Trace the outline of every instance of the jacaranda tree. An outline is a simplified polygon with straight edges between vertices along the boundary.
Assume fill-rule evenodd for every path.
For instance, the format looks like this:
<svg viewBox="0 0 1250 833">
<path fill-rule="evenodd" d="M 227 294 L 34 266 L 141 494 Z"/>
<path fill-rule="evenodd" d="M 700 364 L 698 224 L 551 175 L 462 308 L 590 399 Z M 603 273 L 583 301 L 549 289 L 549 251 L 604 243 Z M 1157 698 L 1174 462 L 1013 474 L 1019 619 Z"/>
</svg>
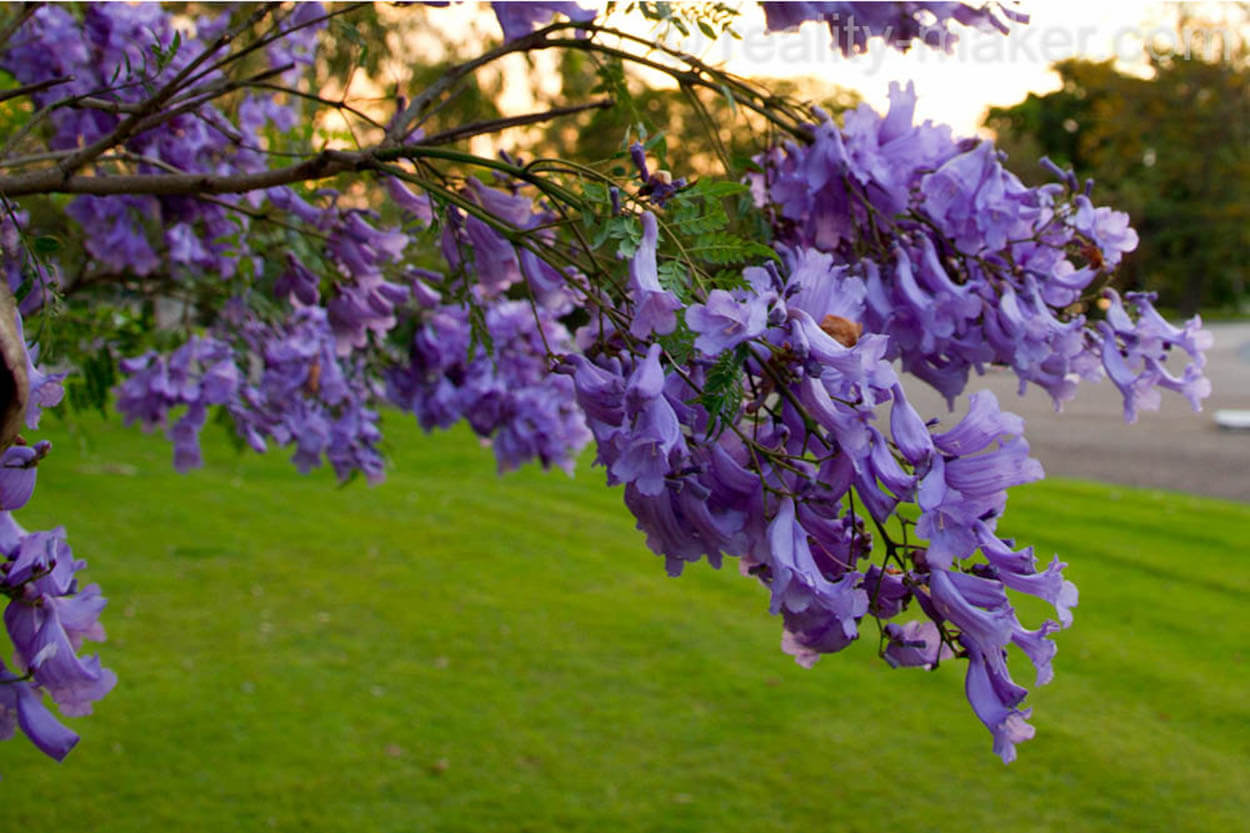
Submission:
<svg viewBox="0 0 1250 833">
<path fill-rule="evenodd" d="M 1109 286 L 1116 263 L 1138 243 L 1125 215 L 1091 203 L 1091 185 L 1052 165 L 1053 183 L 1025 188 L 991 144 L 915 118 L 912 86 L 894 86 L 885 115 L 862 105 L 835 118 L 606 22 L 626 13 L 713 36 L 733 27 L 734 11 L 721 5 L 638 4 L 599 12 L 569 3 L 493 4 L 503 41 L 366 106 L 349 96 L 354 52 L 387 48 L 368 36 L 384 13 L 437 23 L 440 8 L 299 5 L 177 6 L 117 4 L 9 6 L 0 25 L 0 223 L 3 465 L 0 474 L 0 589 L 11 648 L 0 663 L 0 738 L 20 730 L 46 754 L 61 760 L 79 739 L 52 714 L 85 715 L 118 681 L 82 643 L 103 640 L 101 589 L 80 584 L 65 528 L 27 532 L 12 515 L 29 501 L 49 443 L 35 441 L 42 407 L 116 407 L 126 420 L 167 433 L 178 471 L 201 465 L 199 433 L 211 419 L 258 453 L 283 446 L 300 472 L 328 463 L 341 479 L 383 480 L 382 422 L 414 417 L 429 431 L 465 420 L 492 448 L 503 472 L 529 461 L 570 470 L 587 443 L 670 576 L 701 560 L 719 568 L 726 555 L 764 588 L 767 611 L 782 618 L 781 648 L 805 666 L 870 632 L 893 667 L 966 662 L 966 696 L 1004 762 L 1033 731 L 1005 651 L 1013 643 L 1032 661 L 1037 686 L 1052 679 L 1053 634 L 1071 623 L 1077 593 L 1057 557 L 1047 562 L 995 531 L 1009 487 L 1043 477 L 1015 417 L 984 390 L 962 399 L 973 373 L 1001 364 L 1063 405 L 1082 382 L 1106 376 L 1122 393 L 1128 422 L 1170 389 L 1197 406 L 1206 394 L 1200 321 L 1171 326 L 1142 294 L 1119 295 Z M 465 149 L 473 137 L 629 105 L 637 66 L 669 76 L 695 111 L 728 100 L 740 122 L 710 125 L 723 176 L 668 170 L 664 138 L 640 125 L 619 138 L 619 154 L 594 165 L 562 157 L 478 156 Z M 964 26 L 999 31 L 1026 22 L 1011 8 L 950 3 L 762 3 L 772 31 L 823 20 L 847 56 L 879 37 L 898 49 L 946 47 Z M 476 119 L 463 113 L 476 73 L 510 55 L 581 54 L 596 74 L 591 96 L 525 115 Z M 904 381 L 938 389 L 954 414 L 920 415 L 909 402 Z M 1026 627 L 1010 601 L 1019 592 L 1052 604 L 1055 618 Z"/>
</svg>

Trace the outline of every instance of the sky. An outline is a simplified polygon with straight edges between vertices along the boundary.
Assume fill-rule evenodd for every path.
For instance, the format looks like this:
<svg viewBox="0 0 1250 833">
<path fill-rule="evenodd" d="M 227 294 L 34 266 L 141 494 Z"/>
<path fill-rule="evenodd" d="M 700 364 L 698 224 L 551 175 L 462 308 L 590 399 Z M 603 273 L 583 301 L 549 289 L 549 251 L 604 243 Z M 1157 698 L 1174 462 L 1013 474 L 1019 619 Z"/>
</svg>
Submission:
<svg viewBox="0 0 1250 833">
<path fill-rule="evenodd" d="M 1049 68 L 1056 61 L 1075 56 L 1099 60 L 1114 57 L 1122 71 L 1149 74 L 1145 48 L 1185 48 L 1176 31 L 1176 11 L 1168 5 L 1120 0 L 1054 0 L 1019 4 L 1031 18 L 1029 25 L 1015 25 L 1009 38 L 955 27 L 961 36 L 951 55 L 919 46 L 903 54 L 874 40 L 867 54 L 847 59 L 831 47 L 828 27 L 809 21 L 795 33 L 774 33 L 764 37 L 764 16 L 755 4 L 745 4 L 737 31 L 744 36 L 741 41 L 725 38 L 713 44 L 703 37 L 685 41 L 686 49 L 743 76 L 797 77 L 811 76 L 855 90 L 876 109 L 885 110 L 890 81 L 914 82 L 918 96 L 917 117 L 951 124 L 958 135 L 976 134 L 987 107 L 1016 104 L 1031 92 L 1044 93 L 1059 89 L 1058 75 Z M 1197 32 L 1188 43 L 1192 49 L 1208 48 L 1213 29 Z"/>
<path fill-rule="evenodd" d="M 875 109 L 886 111 L 890 82 L 914 82 L 918 97 L 916 117 L 952 125 L 957 135 L 987 134 L 980 126 L 988 106 L 1013 106 L 1032 92 L 1042 94 L 1059 89 L 1059 77 L 1049 68 L 1054 62 L 1075 56 L 1098 60 L 1114 58 L 1122 71 L 1148 75 L 1147 49 L 1184 51 L 1187 42 L 1177 34 L 1177 4 L 1123 0 L 1031 0 L 1016 7 L 1032 17 L 1028 25 L 1013 25 L 1012 35 L 988 34 L 954 26 L 960 37 L 951 54 L 918 46 L 903 54 L 874 39 L 867 54 L 847 59 L 830 46 L 829 28 L 816 22 L 805 23 L 797 32 L 764 34 L 764 16 L 756 2 L 737 2 L 743 12 L 734 27 L 743 37 L 739 40 L 725 37 L 715 43 L 697 34 L 692 38 L 668 37 L 669 44 L 743 76 L 814 78 L 855 90 Z M 532 112 L 536 106 L 534 86 L 557 98 L 559 83 L 553 54 L 540 53 L 529 56 L 513 55 L 481 71 L 501 73 L 505 90 L 498 103 L 505 116 Z M 432 11 L 430 19 L 438 21 L 441 34 L 467 44 L 498 38 L 499 29 L 487 3 L 463 3 Z M 1237 4 L 1193 3 L 1186 6 L 1200 19 L 1237 19 L 1244 32 L 1248 15 L 1235 9 Z M 615 13 L 599 21 L 644 37 L 654 36 L 653 26 L 635 13 L 626 14 L 623 1 Z M 1194 51 L 1220 50 L 1219 29 L 1215 24 L 1192 25 L 1188 45 Z M 438 36 L 407 44 L 429 61 L 441 58 Z M 668 76 L 638 71 L 645 83 L 672 86 Z M 491 137 L 476 137 L 475 153 L 494 153 Z"/>
</svg>

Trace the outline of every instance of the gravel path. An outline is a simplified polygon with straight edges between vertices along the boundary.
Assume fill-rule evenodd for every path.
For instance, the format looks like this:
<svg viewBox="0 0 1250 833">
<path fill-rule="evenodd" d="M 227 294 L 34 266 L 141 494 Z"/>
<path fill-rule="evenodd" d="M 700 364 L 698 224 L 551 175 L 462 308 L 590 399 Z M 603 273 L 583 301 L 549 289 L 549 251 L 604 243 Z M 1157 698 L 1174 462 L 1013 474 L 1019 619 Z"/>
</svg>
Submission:
<svg viewBox="0 0 1250 833">
<path fill-rule="evenodd" d="M 1183 398 L 1164 390 L 1162 408 L 1156 412 L 1141 412 L 1135 424 L 1127 425 L 1122 420 L 1122 399 L 1110 381 L 1081 385 L 1075 399 L 1065 405 L 1063 414 L 1056 414 L 1044 392 L 1031 387 L 1023 398 L 1016 395 L 1016 377 L 1012 372 L 996 369 L 970 382 L 969 392 L 984 387 L 995 391 L 1003 408 L 1026 417 L 1026 437 L 1048 475 L 1076 477 L 1129 485 L 1174 490 L 1250 502 L 1250 431 L 1223 431 L 1215 425 L 1214 411 L 1225 408 L 1250 410 L 1250 323 L 1208 325 L 1216 337 L 1214 346 L 1208 354 L 1207 373 L 1214 387 L 1201 413 L 1194 413 Z M 922 414 L 945 414 L 943 400 L 923 385 L 912 384 L 907 391 Z"/>
</svg>

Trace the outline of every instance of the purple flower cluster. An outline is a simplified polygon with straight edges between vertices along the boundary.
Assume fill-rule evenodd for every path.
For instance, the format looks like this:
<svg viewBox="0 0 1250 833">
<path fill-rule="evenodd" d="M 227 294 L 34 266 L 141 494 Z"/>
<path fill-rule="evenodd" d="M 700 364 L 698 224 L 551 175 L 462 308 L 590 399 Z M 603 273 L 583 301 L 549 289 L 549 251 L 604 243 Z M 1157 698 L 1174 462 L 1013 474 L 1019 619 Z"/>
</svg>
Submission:
<svg viewBox="0 0 1250 833">
<path fill-rule="evenodd" d="M 60 761 L 78 741 L 78 736 L 62 725 L 45 705 L 46 694 L 67 717 L 90 714 L 94 702 L 110 692 L 117 680 L 112 671 L 102 667 L 98 656 L 79 657 L 84 640 L 103 641 L 106 634 L 97 619 L 106 602 L 96 584 L 80 588 L 75 575 L 86 563 L 73 557 L 63 526 L 47 531 L 26 532 L 11 515 L 31 499 L 37 479 L 37 467 L 50 451 L 50 443 L 43 441 L 31 445 L 17 444 L 0 453 L 0 596 L 7 600 L 3 616 L 5 630 L 13 645 L 12 669 L 0 658 L 0 740 L 10 739 L 18 728 L 44 753 Z M 25 423 L 32 428 L 38 425 L 40 407 L 60 401 L 59 375 L 42 374 L 28 358 L 32 395 Z"/>
<path fill-rule="evenodd" d="M 30 533 L 23 530 L 6 510 L 0 516 L 0 594 L 9 599 L 4 612 L 5 628 L 14 646 L 15 672 L 0 662 L 0 740 L 10 738 L 18 726 L 42 752 L 60 761 L 78 741 L 78 736 L 60 724 L 42 702 L 46 693 L 66 716 L 91 714 L 93 703 L 107 694 L 117 682 L 114 673 L 100 664 L 99 656 L 79 657 L 83 640 L 104 641 L 105 634 L 97 619 L 106 602 L 95 583 L 79 589 L 74 573 L 86 567 L 84 561 L 74 559 L 62 527 Z M 9 479 L 11 469 L 22 465 L 9 454 L 0 463 L 0 478 Z"/>
<path fill-rule="evenodd" d="M 274 326 L 251 318 L 236 324 L 246 353 L 261 359 L 260 377 L 240 383 L 236 397 L 227 405 L 239 432 L 256 452 L 265 452 L 268 438 L 280 446 L 294 445 L 292 460 L 302 473 L 321 464 L 323 456 L 343 481 L 359 470 L 371 484 L 384 479 L 384 463 L 376 445 L 381 438 L 378 413 L 370 407 L 375 391 L 366 377 L 361 356 L 340 356 L 340 338 L 322 307 L 298 307 L 286 321 Z"/>
<path fill-rule="evenodd" d="M 1182 394 L 1195 410 L 1201 410 L 1201 401 L 1211 393 L 1211 383 L 1201 372 L 1206 360 L 1202 352 L 1212 346 L 1213 336 L 1209 331 L 1201 329 L 1201 319 L 1196 316 L 1179 328 L 1166 321 L 1153 307 L 1154 296 L 1149 293 L 1127 293 L 1126 298 L 1139 314 L 1135 321 L 1128 313 L 1115 290 L 1105 289 L 1104 296 L 1107 306 L 1105 319 L 1097 324 L 1101 337 L 1101 357 L 1107 376 L 1122 393 L 1125 422 L 1134 422 L 1139 408 L 1153 410 L 1160 406 L 1159 388 Z M 1180 377 L 1171 374 L 1164 365 L 1173 347 L 1182 349 L 1191 359 Z"/>
<path fill-rule="evenodd" d="M 561 271 L 536 254 L 532 247 L 514 245 L 501 229 L 474 215 L 466 215 L 453 207 L 448 210 L 440 239 L 441 254 L 452 272 L 471 272 L 476 279 L 473 295 L 477 300 L 484 301 L 500 296 L 514 286 L 524 283 L 539 305 L 554 311 L 567 312 L 573 297 L 569 287 L 577 276 L 572 270 Z M 462 196 L 492 216 L 502 227 L 527 233 L 536 244 L 547 245 L 553 243 L 554 235 L 548 225 L 557 219 L 558 215 L 520 192 L 518 187 L 503 189 L 487 186 L 475 179 L 469 179 Z M 402 202 L 402 206 L 411 213 L 416 213 L 421 205 Z"/>
<path fill-rule="evenodd" d="M 35 106 L 51 108 L 52 149 L 73 149 L 107 136 L 125 117 L 102 108 L 55 106 L 77 95 L 106 100 L 123 107 L 137 104 L 183 69 L 219 35 L 227 18 L 197 21 L 195 32 L 175 29 L 172 14 L 158 4 L 99 3 L 84 7 L 81 21 L 63 6 L 43 6 L 18 30 L 0 57 L 0 66 L 24 84 L 70 79 L 33 95 Z M 66 213 L 79 224 L 86 249 L 99 269 L 148 276 L 164 266 L 181 275 L 211 273 L 231 277 L 239 267 L 240 253 L 230 241 L 249 225 L 247 217 L 228 210 L 237 197 L 225 195 L 212 202 L 183 197 L 119 196 L 105 198 L 83 195 L 73 199 Z M 126 140 L 124 148 L 135 173 L 160 173 L 171 167 L 188 172 L 256 171 L 267 167 L 262 129 L 271 124 L 281 131 L 291 130 L 299 119 L 299 103 L 267 93 L 243 96 L 233 120 L 211 103 L 177 115 Z M 299 4 L 282 22 L 291 35 L 274 41 L 266 52 L 273 68 L 291 65 L 284 77 L 292 85 L 311 61 L 321 23 L 314 23 L 322 11 L 318 3 Z M 195 88 L 204 91 L 225 80 L 220 72 L 207 72 Z M 158 61 L 157 50 L 169 56 Z"/>
<path fill-rule="evenodd" d="M 382 268 L 399 260 L 409 241 L 408 236 L 397 230 L 380 230 L 371 225 L 359 211 L 348 211 L 330 237 L 327 247 L 340 275 L 351 276 L 351 280 L 336 284 L 335 296 L 326 305 L 329 323 L 335 333 L 339 355 L 345 355 L 366 346 L 369 332 L 384 337 L 396 324 L 395 307 L 405 302 L 410 294 L 407 286 L 385 280 Z"/>
<path fill-rule="evenodd" d="M 409 286 L 387 279 L 387 273 L 399 263 L 411 241 L 409 236 L 398 228 L 377 228 L 375 213 L 355 209 L 341 210 L 334 204 L 338 193 L 328 188 L 318 191 L 314 197 L 327 203 L 324 207 L 311 204 L 288 186 L 268 189 L 266 196 L 272 206 L 290 214 L 325 238 L 322 256 L 326 281 L 291 252 L 286 253 L 285 267 L 274 281 L 274 295 L 299 307 L 323 306 L 335 336 L 338 355 L 345 356 L 368 347 L 371 337 L 384 338 L 397 324 L 396 309 L 410 299 Z M 403 197 L 402 208 L 429 214 L 428 199 L 414 195 L 397 182 L 392 182 L 390 191 Z M 329 284 L 328 299 L 322 299 L 322 283 Z"/>
<path fill-rule="evenodd" d="M 168 427 L 168 435 L 174 446 L 174 466 L 180 473 L 203 465 L 199 442 L 199 434 L 207 418 L 208 407 L 231 403 L 239 392 L 240 374 L 229 345 L 216 339 L 194 336 L 167 358 L 150 351 L 140 356 L 122 360 L 119 367 L 127 377 L 117 390 L 117 408 L 123 415 L 127 425 L 137 421 L 149 430 L 158 425 L 167 425 L 170 409 L 186 406 L 185 412 Z"/>
<path fill-rule="evenodd" d="M 1178 377 L 1165 375 L 1162 352 L 1151 353 L 1148 370 L 1130 374 L 1115 357 L 1136 335 L 1127 316 L 1094 328 L 1078 310 L 1090 287 L 1138 241 L 1124 214 L 1094 206 L 1068 182 L 1028 188 L 1006 169 L 990 142 L 953 139 L 948 128 L 913 124 L 915 97 L 912 87 L 892 87 L 888 114 L 880 116 L 865 105 L 846 115 L 843 129 L 827 118 L 811 127 L 811 144 L 785 144 L 759 158 L 765 172 L 750 176 L 756 203 L 773 212 L 783 245 L 810 246 L 831 253 L 862 286 L 864 328 L 890 336 L 887 356 L 952 400 L 966 387 L 970 373 L 992 363 L 1013 367 L 1023 387 L 1031 382 L 1046 390 L 1058 407 L 1074 395 L 1078 381 L 1110 375 L 1125 393 L 1127 415 L 1136 412 L 1133 402 L 1150 404 L 1154 384 L 1184 392 L 1197 407 L 1208 389 L 1202 376 L 1197 318 L 1166 342 L 1185 345 L 1193 360 Z"/>
<path fill-rule="evenodd" d="M 986 31 L 1009 32 L 1006 21 L 1027 22 L 1028 17 L 1001 3 L 986 3 L 979 7 L 960 2 L 762 2 L 768 31 L 778 31 L 796 28 L 808 20 L 827 23 L 832 36 L 832 45 L 846 56 L 866 51 L 870 37 L 881 37 L 889 46 L 906 52 L 915 40 L 931 47 L 950 51 L 958 36 L 950 27 L 951 22 Z"/>
<path fill-rule="evenodd" d="M 890 335 L 862 331 L 870 288 L 831 254 L 803 246 L 787 250 L 786 269 L 748 267 L 740 290 L 711 290 L 705 302 L 684 309 L 685 324 L 696 336 L 692 356 L 679 363 L 655 341 L 646 346 L 636 340 L 675 329 L 659 325 L 596 337 L 594 352 L 567 355 L 559 369 L 572 378 L 610 484 L 624 484 L 626 504 L 672 576 L 703 557 L 716 567 L 727 554 L 770 590 L 770 610 L 784 619 L 783 648 L 805 666 L 857 639 L 864 616 L 892 621 L 915 603 L 927 619 L 886 625 L 883 655 L 894 665 L 935 666 L 943 656 L 969 657 L 968 691 L 974 709 L 994 735 L 996 751 L 1007 761 L 1014 756 L 1013 744 L 1031 732 L 1018 705 L 1027 691 L 1012 681 L 1005 666 L 1007 643 L 1021 645 L 1037 665 L 1039 682 L 1047 681 L 1054 645 L 1042 637 L 1069 621 L 1076 590 L 1062 578 L 1058 561 L 1039 573 L 1030 552 L 1016 552 L 993 532 L 1009 487 L 1041 478 L 1041 466 L 1029 457 L 1018 417 L 1000 412 L 990 394 L 973 396 L 968 415 L 947 432 L 934 434 L 908 402 L 889 360 Z M 716 361 L 742 356 L 743 394 L 725 425 L 698 398 Z M 865 524 L 883 525 L 903 502 L 916 502 L 921 512 L 915 530 L 929 545 L 890 543 L 883 564 L 863 564 L 873 545 Z M 1006 598 L 1006 588 L 1039 596 L 1055 605 L 1059 621 L 1026 631 Z M 655 225 L 644 216 L 644 241 L 630 262 L 633 284 L 646 286 L 656 279 Z M 634 294 L 631 320 L 637 324 L 651 299 Z M 876 426 L 876 410 L 889 405 L 889 430 Z"/>
<path fill-rule="evenodd" d="M 701 559 L 718 568 L 727 555 L 768 591 L 770 612 L 782 618 L 781 648 L 805 666 L 859 638 L 865 616 L 878 622 L 881 655 L 891 666 L 933 668 L 950 659 L 967 660 L 965 693 L 1005 762 L 1032 733 L 1025 696 L 1007 668 L 1007 646 L 1023 650 L 1042 685 L 1052 677 L 1053 633 L 1071 623 L 1077 595 L 1057 558 L 1046 565 L 996 532 L 1010 487 L 1042 478 L 1017 418 L 986 392 L 970 396 L 964 416 L 947 427 L 921 417 L 908 401 L 896 367 L 941 391 L 953 409 L 974 371 L 1003 364 L 1062 404 L 1082 381 L 1108 376 L 1122 393 L 1128 422 L 1172 389 L 1198 408 L 1211 387 L 1201 372 L 1210 338 L 1197 318 L 1178 328 L 1159 316 L 1149 295 L 1099 290 L 1137 239 L 1125 215 L 1093 204 L 1068 171 L 1038 189 L 1024 186 L 989 142 L 956 139 L 947 127 L 914 123 L 915 91 L 895 85 L 884 117 L 862 105 L 837 125 L 821 111 L 791 141 L 764 151 L 748 181 L 756 206 L 771 225 L 774 263 L 694 276 L 688 248 L 661 238 L 659 218 L 686 209 L 686 180 L 651 168 L 641 143 L 628 147 L 646 203 L 637 236 L 614 186 L 604 240 L 627 230 L 610 274 L 581 274 L 608 261 L 564 233 L 573 219 L 553 188 L 537 199 L 498 173 L 495 186 L 448 172 L 444 192 L 416 193 L 400 178 L 386 177 L 385 191 L 405 222 L 395 229 L 329 188 L 307 193 L 285 186 L 213 201 L 167 196 L 74 197 L 65 211 L 80 226 L 92 270 L 117 275 L 238 278 L 230 292 L 206 293 L 215 322 L 166 355 L 151 352 L 123 361 L 117 406 L 128 422 L 166 426 L 180 472 L 202 464 L 199 436 L 211 405 L 221 407 L 253 450 L 289 446 L 301 472 L 328 461 L 340 478 L 383 478 L 377 403 L 385 397 L 429 430 L 465 420 L 494 450 L 502 472 L 532 460 L 570 470 L 587 442 L 671 576 Z M 47 443 L 6 449 L 0 465 L 0 582 L 15 661 L 0 667 L 0 738 L 20 727 L 42 750 L 59 759 L 76 740 L 42 705 L 45 693 L 67 714 L 84 714 L 115 682 L 96 658 L 77 657 L 83 639 L 100 639 L 98 589 L 75 587 L 75 562 L 60 530 L 26 534 L 8 514 L 28 501 Z M 40 6 L 0 54 L 0 66 L 25 84 L 73 76 L 33 95 L 49 111 L 50 148 L 73 148 L 97 140 L 225 30 L 221 21 L 200 20 L 175 52 L 172 17 L 163 7 L 100 4 L 75 15 L 58 6 Z M 230 114 L 206 104 L 129 138 L 110 163 L 138 173 L 258 171 L 269 166 L 267 141 L 298 124 L 295 98 L 254 87 L 230 100 Z M 953 24 L 999 30 L 1022 16 L 994 3 L 764 3 L 770 30 L 824 20 L 843 54 L 864 50 L 872 36 L 904 49 L 916 41 L 949 49 Z M 0 266 L 26 312 L 40 305 L 57 280 L 56 266 L 32 258 L 20 237 L 25 214 L 6 211 L 0 219 Z M 315 56 L 321 6 L 309 4 L 272 12 L 285 32 L 257 53 L 294 86 Z M 572 3 L 493 4 L 507 41 L 522 37 L 560 14 L 588 22 L 596 13 Z M 281 259 L 249 247 L 247 217 L 228 219 L 237 198 L 292 232 Z M 60 397 L 59 376 L 40 373 L 31 354 L 29 426 Z M 1035 630 L 1024 628 L 1010 600 L 1016 592 L 1036 596 L 1056 611 Z M 123 106 L 56 107 L 64 95 L 91 95 Z M 441 254 L 447 275 L 413 267 Z M 225 79 L 209 71 L 186 96 Z"/>
<path fill-rule="evenodd" d="M 536 323 L 534 310 L 527 302 L 503 300 L 490 304 L 485 310 L 485 327 L 492 344 L 489 354 L 482 344 L 473 345 L 468 309 L 457 305 L 439 305 L 425 313 L 411 343 L 407 361 L 387 372 L 387 397 L 396 407 L 414 414 L 424 429 L 447 428 L 465 418 L 477 435 L 490 440 L 501 473 L 514 469 L 531 459 L 572 472 L 578 454 L 591 439 L 582 415 L 574 401 L 571 380 L 549 373 L 548 350 L 564 352 L 574 349 L 567 329 L 544 310 Z"/>
<path fill-rule="evenodd" d="M 186 411 L 168 426 L 168 435 L 174 445 L 174 468 L 183 472 L 203 464 L 198 438 L 210 405 L 224 406 L 234 420 L 237 431 L 254 450 L 264 453 L 269 439 L 280 446 L 295 445 L 292 461 L 303 472 L 327 459 L 343 481 L 359 470 L 373 483 L 383 479 L 383 463 L 375 445 L 380 438 L 377 413 L 368 407 L 373 392 L 363 377 L 358 358 L 339 357 L 338 336 L 321 307 L 301 307 L 280 325 L 270 325 L 241 313 L 210 337 L 194 336 L 166 358 L 152 351 L 119 364 L 126 378 L 117 390 L 117 406 L 128 424 L 137 421 L 147 428 L 169 423 L 171 410 L 185 405 Z M 238 339 L 237 348 L 261 360 L 255 378 L 241 370 L 230 337 Z"/>
</svg>

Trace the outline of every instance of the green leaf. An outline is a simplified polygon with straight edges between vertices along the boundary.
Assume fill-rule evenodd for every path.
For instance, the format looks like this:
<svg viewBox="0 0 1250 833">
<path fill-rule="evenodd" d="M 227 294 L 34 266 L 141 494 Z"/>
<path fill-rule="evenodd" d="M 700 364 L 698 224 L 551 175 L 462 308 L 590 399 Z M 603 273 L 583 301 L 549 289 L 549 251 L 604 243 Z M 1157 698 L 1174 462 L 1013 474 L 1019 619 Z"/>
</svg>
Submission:
<svg viewBox="0 0 1250 833">
<path fill-rule="evenodd" d="M 660 284 L 665 289 L 672 292 L 684 304 L 688 305 L 693 299 L 690 283 L 690 274 L 688 268 L 678 260 L 667 260 L 659 264 L 657 271 Z"/>
<path fill-rule="evenodd" d="M 603 183 L 592 181 L 587 181 L 582 184 L 583 193 L 593 203 L 605 204 L 610 204 L 610 198 L 608 189 Z"/>
<path fill-rule="evenodd" d="M 39 256 L 47 256 L 55 254 L 61 249 L 61 242 L 57 237 L 49 235 L 42 235 L 35 238 L 32 244 L 32 248 L 35 254 Z"/>
<path fill-rule="evenodd" d="M 747 241 L 725 232 L 716 232 L 699 236 L 687 250 L 691 257 L 717 264 L 741 263 L 748 258 L 747 247 Z"/>
<path fill-rule="evenodd" d="M 674 332 L 657 338 L 663 350 L 678 364 L 686 364 L 693 355 L 695 334 L 686 326 L 684 320 L 679 319 L 678 326 Z"/>
<path fill-rule="evenodd" d="M 721 354 L 705 376 L 703 388 L 697 399 L 713 419 L 709 420 L 708 435 L 713 436 L 738 419 L 744 397 L 743 376 L 743 366 L 748 354 L 744 344 L 734 350 Z"/>
<path fill-rule="evenodd" d="M 683 194 L 674 200 L 675 206 L 668 221 L 669 226 L 674 232 L 684 236 L 695 236 L 721 230 L 728 226 L 729 219 L 722 205 L 717 201 L 708 201 L 697 197 L 691 198 Z"/>
<path fill-rule="evenodd" d="M 691 191 L 696 194 L 712 199 L 720 199 L 739 195 L 750 192 L 749 186 L 743 183 L 704 178 L 699 180 L 692 186 Z"/>
</svg>

